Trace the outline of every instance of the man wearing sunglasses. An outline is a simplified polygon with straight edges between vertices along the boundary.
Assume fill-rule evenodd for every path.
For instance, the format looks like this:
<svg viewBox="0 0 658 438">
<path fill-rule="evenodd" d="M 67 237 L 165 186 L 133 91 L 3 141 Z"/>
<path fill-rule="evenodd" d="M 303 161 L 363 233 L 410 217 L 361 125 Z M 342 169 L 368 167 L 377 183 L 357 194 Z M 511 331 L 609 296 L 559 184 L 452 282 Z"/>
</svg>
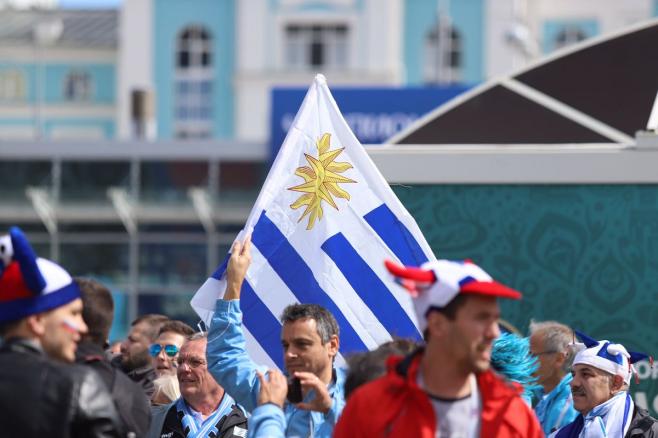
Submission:
<svg viewBox="0 0 658 438">
<path fill-rule="evenodd" d="M 211 437 L 220 438 L 247 437 L 247 421 L 245 413 L 215 380 L 208 370 L 205 354 L 207 342 L 207 337 L 205 333 L 198 333 L 191 336 L 183 345 L 178 353 L 177 360 L 177 374 L 181 395 L 178 399 L 167 405 L 152 408 L 152 423 L 146 438 L 158 438 Z"/>
<path fill-rule="evenodd" d="M 176 320 L 172 320 L 163 324 L 155 341 L 149 348 L 149 353 L 152 359 L 152 365 L 155 370 L 157 376 L 160 377 L 167 374 L 172 375 L 176 375 L 176 361 L 180 349 L 186 338 L 194 334 L 194 330 L 189 326 L 181 321 Z"/>
</svg>

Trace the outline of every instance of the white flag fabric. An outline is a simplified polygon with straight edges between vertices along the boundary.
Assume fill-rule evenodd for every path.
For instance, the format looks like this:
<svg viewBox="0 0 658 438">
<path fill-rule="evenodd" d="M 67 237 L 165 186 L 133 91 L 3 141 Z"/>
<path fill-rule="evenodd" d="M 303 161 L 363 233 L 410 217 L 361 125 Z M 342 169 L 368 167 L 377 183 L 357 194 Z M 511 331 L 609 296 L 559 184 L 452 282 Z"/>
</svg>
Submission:
<svg viewBox="0 0 658 438">
<path fill-rule="evenodd" d="M 343 118 L 322 75 L 318 75 L 310 88 L 275 160 L 239 238 L 252 234 L 252 262 L 241 292 L 241 306 L 249 351 L 255 361 L 264 365 L 282 367 L 283 355 L 280 340 L 281 324 L 278 319 L 285 306 L 294 303 L 312 303 L 322 305 L 333 313 L 340 327 L 340 354 L 373 349 L 393 336 L 421 338 L 408 293 L 386 271 L 384 260 L 388 258 L 407 265 L 417 265 L 436 259 L 415 222 L 397 198 Z M 202 320 L 209 324 L 217 299 L 223 295 L 226 286 L 224 275 L 228 258 L 193 296 L 191 304 Z"/>
</svg>

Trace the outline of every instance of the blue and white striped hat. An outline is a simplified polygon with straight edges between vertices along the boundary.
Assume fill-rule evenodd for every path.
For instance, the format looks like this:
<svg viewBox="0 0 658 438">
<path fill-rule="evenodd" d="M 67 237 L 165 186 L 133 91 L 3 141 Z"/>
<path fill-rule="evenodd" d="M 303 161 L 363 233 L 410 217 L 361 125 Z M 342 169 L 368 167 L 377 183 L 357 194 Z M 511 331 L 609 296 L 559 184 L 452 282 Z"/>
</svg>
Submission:
<svg viewBox="0 0 658 438">
<path fill-rule="evenodd" d="M 606 340 L 598 341 L 582 333 L 576 331 L 575 333 L 582 342 L 572 344 L 576 352 L 573 365 L 582 364 L 588 365 L 614 375 L 620 375 L 626 384 L 630 384 L 631 377 L 635 372 L 633 365 L 636 362 L 650 358 L 647 354 L 636 352 L 630 352 L 621 344 L 616 344 Z"/>
<path fill-rule="evenodd" d="M 36 257 L 26 237 L 18 227 L 12 227 L 8 235 L 0 236 L 0 323 L 14 321 L 62 306 L 80 297 L 80 290 L 68 272 L 54 262 Z"/>
</svg>

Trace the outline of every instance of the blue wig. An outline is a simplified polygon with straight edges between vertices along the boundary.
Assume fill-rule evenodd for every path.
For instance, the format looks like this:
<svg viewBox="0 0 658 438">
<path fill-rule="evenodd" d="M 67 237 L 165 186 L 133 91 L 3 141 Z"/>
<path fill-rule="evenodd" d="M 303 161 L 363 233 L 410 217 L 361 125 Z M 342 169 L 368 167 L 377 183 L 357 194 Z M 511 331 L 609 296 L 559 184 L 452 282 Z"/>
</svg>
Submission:
<svg viewBox="0 0 658 438">
<path fill-rule="evenodd" d="M 533 393 L 539 389 L 537 382 L 537 378 L 532 375 L 538 368 L 537 359 L 530 352 L 528 338 L 523 338 L 515 334 L 509 333 L 503 333 L 493 343 L 491 363 L 494 370 L 510 381 L 518 383 L 522 385 L 524 391 L 522 395 L 524 399 L 529 401 Z"/>
</svg>

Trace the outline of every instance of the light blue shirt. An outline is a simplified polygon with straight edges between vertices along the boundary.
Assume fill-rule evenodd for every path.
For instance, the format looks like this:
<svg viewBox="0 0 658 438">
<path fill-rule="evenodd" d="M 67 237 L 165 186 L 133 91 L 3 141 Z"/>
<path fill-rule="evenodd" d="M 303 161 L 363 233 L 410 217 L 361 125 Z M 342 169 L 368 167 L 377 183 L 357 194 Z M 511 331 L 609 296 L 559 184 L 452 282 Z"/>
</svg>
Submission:
<svg viewBox="0 0 658 438">
<path fill-rule="evenodd" d="M 547 394 L 543 395 L 535 408 L 535 411 L 546 437 L 552 432 L 561 428 L 574 421 L 578 413 L 573 407 L 573 402 L 570 385 L 572 378 L 571 374 L 567 373 L 554 389 Z"/>
<path fill-rule="evenodd" d="M 339 415 L 345 404 L 344 389 L 345 369 L 335 368 L 335 381 L 327 388 L 332 400 L 332 406 L 327 415 L 319 412 L 298 409 L 293 405 L 287 403 L 282 410 L 273 405 L 256 406 L 260 388 L 260 383 L 256 374 L 257 371 L 265 372 L 265 368 L 257 366 L 248 355 L 242 325 L 242 314 L 238 300 L 225 301 L 221 299 L 217 301 L 209 332 L 206 352 L 208 364 L 208 368 L 219 384 L 248 412 L 253 413 L 249 420 L 249 436 L 261 438 L 268 437 L 301 437 L 330 438 Z M 309 401 L 315 397 L 314 391 L 309 391 L 304 400 Z"/>
</svg>

